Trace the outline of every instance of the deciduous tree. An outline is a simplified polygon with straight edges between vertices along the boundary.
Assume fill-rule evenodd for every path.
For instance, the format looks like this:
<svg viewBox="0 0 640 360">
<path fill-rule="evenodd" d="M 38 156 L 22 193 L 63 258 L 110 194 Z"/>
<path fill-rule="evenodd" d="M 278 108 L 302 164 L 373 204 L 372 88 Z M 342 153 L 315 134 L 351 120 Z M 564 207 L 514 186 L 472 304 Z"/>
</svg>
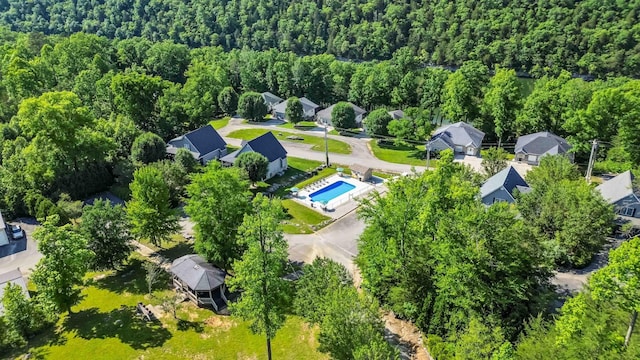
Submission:
<svg viewBox="0 0 640 360">
<path fill-rule="evenodd" d="M 266 178 L 268 169 L 269 162 L 268 159 L 261 154 L 256 152 L 246 152 L 239 155 L 236 159 L 234 163 L 235 166 L 243 170 L 249 180 L 254 184 L 262 179 Z"/>
<path fill-rule="evenodd" d="M 239 260 L 247 247 L 238 237 L 238 228 L 246 214 L 250 212 L 250 200 L 251 194 L 248 190 L 249 185 L 237 168 L 223 168 L 218 164 L 213 162 L 208 164 L 203 173 L 194 175 L 191 184 L 187 186 L 188 197 L 185 210 L 195 224 L 195 250 L 209 261 L 226 270 L 230 269 L 234 261 Z"/>
<path fill-rule="evenodd" d="M 164 141 L 157 135 L 149 131 L 138 136 L 134 141 L 131 148 L 131 158 L 134 163 L 143 165 L 158 161 L 164 158 L 166 154 L 166 146 Z"/>
<path fill-rule="evenodd" d="M 281 223 L 284 217 L 284 211 L 279 200 L 271 200 L 259 194 L 252 202 L 253 212 L 246 215 L 238 233 L 240 243 L 247 248 L 241 259 L 234 263 L 235 276 L 230 280 L 230 286 L 233 291 L 243 290 L 241 300 L 231 305 L 231 309 L 233 313 L 250 322 L 250 329 L 255 333 L 260 333 L 266 335 L 268 360 L 272 358 L 271 351 L 271 341 L 278 331 L 284 324 L 288 298 L 288 282 L 282 278 L 288 258 L 288 245 L 282 234 Z"/>
<path fill-rule="evenodd" d="M 294 97 L 290 97 L 287 101 L 287 107 L 285 112 L 285 116 L 287 120 L 295 125 L 296 124 L 302 121 L 304 116 L 302 104 L 299 99 L 300 98 Z"/>
<path fill-rule="evenodd" d="M 232 116 L 235 114 L 238 108 L 238 96 L 233 87 L 227 86 L 222 89 L 219 94 L 217 99 L 220 110 L 227 115 Z"/>
<path fill-rule="evenodd" d="M 338 102 L 334 107 L 331 113 L 331 121 L 333 126 L 338 129 L 352 129 L 357 126 L 355 112 L 353 108 L 349 103 L 345 102 Z"/>
<path fill-rule="evenodd" d="M 388 126 L 393 119 L 388 113 L 386 109 L 382 108 L 370 112 L 364 120 L 364 125 L 367 132 L 371 135 L 380 135 L 385 136 L 389 135 Z"/>
<path fill-rule="evenodd" d="M 130 226 L 125 209 L 122 205 L 116 205 L 107 200 L 98 199 L 92 205 L 88 205 L 83 208 L 80 228 L 88 240 L 88 247 L 95 255 L 91 264 L 92 268 L 98 270 L 113 269 L 117 269 L 127 260 L 133 249 L 131 242 L 132 238 L 130 231 Z"/>
<path fill-rule="evenodd" d="M 238 101 L 238 107 L 237 111 L 242 117 L 250 121 L 257 121 L 255 122 L 263 121 L 267 113 L 267 107 L 260 93 L 254 92 L 244 92 L 240 97 Z"/>
<path fill-rule="evenodd" d="M 481 164 L 486 176 L 490 177 L 502 170 L 507 166 L 508 154 L 504 149 L 500 148 L 493 148 L 493 147 L 486 150 L 482 152 L 482 160 Z"/>
</svg>

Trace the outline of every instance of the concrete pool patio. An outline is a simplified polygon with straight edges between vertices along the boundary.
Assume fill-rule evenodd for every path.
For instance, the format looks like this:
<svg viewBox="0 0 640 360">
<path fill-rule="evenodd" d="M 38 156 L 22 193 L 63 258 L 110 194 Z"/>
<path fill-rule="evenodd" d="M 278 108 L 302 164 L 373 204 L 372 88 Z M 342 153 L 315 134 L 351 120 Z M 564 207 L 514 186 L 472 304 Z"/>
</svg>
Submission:
<svg viewBox="0 0 640 360">
<path fill-rule="evenodd" d="M 373 177 L 367 182 L 363 182 L 346 175 L 335 174 L 320 180 L 315 183 L 300 190 L 292 199 L 325 215 L 335 219 L 340 218 L 357 208 L 359 205 L 358 199 L 364 196 L 373 190 L 379 188 L 384 182 L 382 178 Z M 354 188 L 328 201 L 324 207 L 321 203 L 311 201 L 310 195 L 318 191 L 326 188 L 340 181 L 354 186 Z"/>
</svg>

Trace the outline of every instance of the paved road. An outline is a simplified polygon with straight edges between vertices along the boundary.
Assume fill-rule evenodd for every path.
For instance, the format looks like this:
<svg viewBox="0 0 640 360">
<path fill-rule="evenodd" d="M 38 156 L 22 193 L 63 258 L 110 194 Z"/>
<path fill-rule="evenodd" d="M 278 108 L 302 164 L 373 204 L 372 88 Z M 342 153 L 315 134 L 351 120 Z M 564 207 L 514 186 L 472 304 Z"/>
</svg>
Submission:
<svg viewBox="0 0 640 360">
<path fill-rule="evenodd" d="M 4 273 L 19 268 L 25 276 L 29 275 L 42 256 L 42 254 L 38 252 L 37 245 L 33 239 L 32 233 L 37 224 L 34 219 L 19 219 L 11 224 L 18 224 L 25 230 L 26 238 L 16 242 L 12 241 L 9 245 L 0 246 L 0 273 Z"/>
<path fill-rule="evenodd" d="M 332 135 L 328 135 L 329 138 L 341 141 L 347 143 L 352 147 L 352 154 L 339 154 L 329 153 L 330 162 L 348 166 L 356 163 L 361 164 L 365 164 L 373 169 L 398 173 L 411 172 L 412 166 L 408 165 L 392 163 L 381 160 L 372 155 L 367 143 L 372 139 L 365 137 L 352 137 Z M 276 126 L 282 122 L 274 120 L 259 124 L 251 124 L 243 123 L 243 119 L 234 118 L 230 120 L 229 124 L 218 131 L 230 145 L 239 146 L 242 140 L 238 139 L 230 138 L 227 135 L 236 130 L 251 128 L 257 128 L 278 131 L 289 132 L 309 136 L 324 137 L 323 128 L 317 128 L 313 130 L 308 130 L 286 129 Z M 325 153 L 320 151 L 311 150 L 311 145 L 286 141 L 281 141 L 290 156 L 325 162 Z M 425 167 L 413 167 L 419 171 L 424 171 Z"/>
</svg>

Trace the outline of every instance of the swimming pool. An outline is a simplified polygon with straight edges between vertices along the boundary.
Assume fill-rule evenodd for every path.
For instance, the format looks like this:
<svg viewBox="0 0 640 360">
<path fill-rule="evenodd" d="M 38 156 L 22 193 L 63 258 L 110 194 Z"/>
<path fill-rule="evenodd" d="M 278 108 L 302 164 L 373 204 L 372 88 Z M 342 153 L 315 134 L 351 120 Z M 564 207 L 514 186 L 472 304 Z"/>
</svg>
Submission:
<svg viewBox="0 0 640 360">
<path fill-rule="evenodd" d="M 328 202 L 343 194 L 347 193 L 355 188 L 355 186 L 346 182 L 342 181 L 338 181 L 310 194 L 309 197 L 312 201 L 317 202 Z"/>
</svg>

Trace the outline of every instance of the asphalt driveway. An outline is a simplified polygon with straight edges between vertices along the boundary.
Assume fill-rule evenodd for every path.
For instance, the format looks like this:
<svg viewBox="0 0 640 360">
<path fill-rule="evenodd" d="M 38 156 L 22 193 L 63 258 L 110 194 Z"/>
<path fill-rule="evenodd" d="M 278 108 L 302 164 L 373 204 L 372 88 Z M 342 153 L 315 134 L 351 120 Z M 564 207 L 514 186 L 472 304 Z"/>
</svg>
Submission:
<svg viewBox="0 0 640 360">
<path fill-rule="evenodd" d="M 29 275 L 42 256 L 37 249 L 37 245 L 33 239 L 32 234 L 38 224 L 33 218 L 20 218 L 7 224 L 19 224 L 24 230 L 26 235 L 23 239 L 16 241 L 10 241 L 9 245 L 0 246 L 0 273 L 4 273 L 19 268 L 24 275 Z"/>
</svg>

